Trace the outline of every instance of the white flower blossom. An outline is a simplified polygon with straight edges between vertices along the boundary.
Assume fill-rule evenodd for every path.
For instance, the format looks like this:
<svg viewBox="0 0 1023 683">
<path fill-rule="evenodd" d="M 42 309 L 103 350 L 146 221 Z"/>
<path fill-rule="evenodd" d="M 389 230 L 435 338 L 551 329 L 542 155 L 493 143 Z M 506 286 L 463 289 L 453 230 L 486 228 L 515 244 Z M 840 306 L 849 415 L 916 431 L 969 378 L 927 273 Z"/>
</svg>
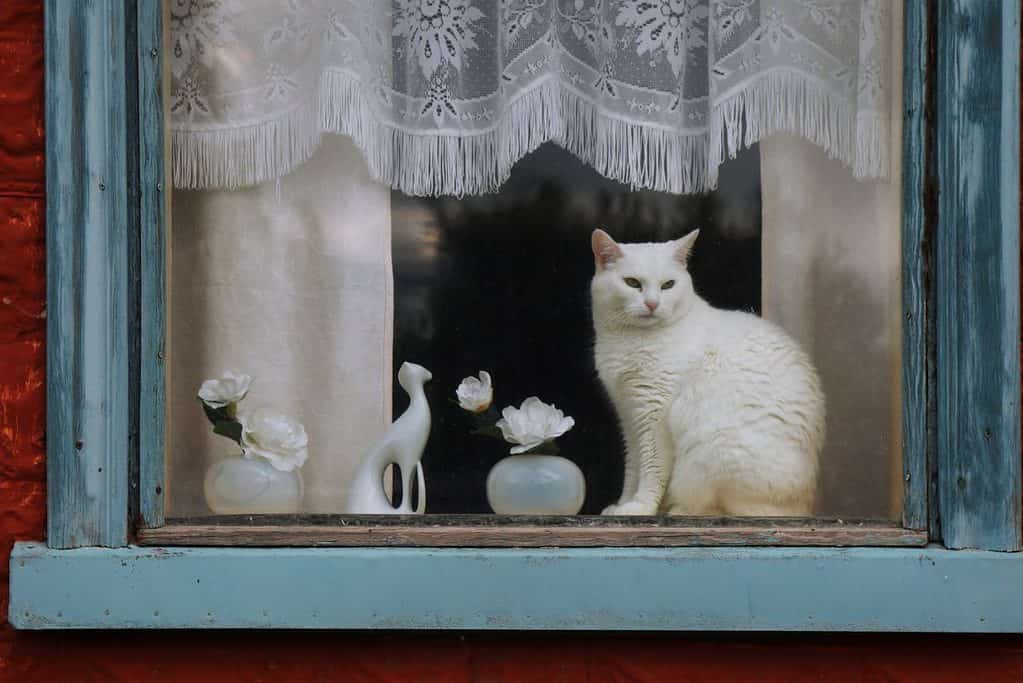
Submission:
<svg viewBox="0 0 1023 683">
<path fill-rule="evenodd" d="M 259 408 L 244 412 L 238 417 L 242 427 L 241 445 L 246 458 L 264 458 L 276 469 L 282 471 L 291 471 L 303 465 L 308 457 L 308 437 L 302 424 L 290 417 L 268 408 Z"/>
<path fill-rule="evenodd" d="M 487 371 L 479 371 L 479 378 L 470 376 L 463 379 L 456 391 L 459 404 L 463 409 L 474 413 L 481 413 L 489 408 L 493 400 L 493 390 L 491 377 Z"/>
<path fill-rule="evenodd" d="M 519 444 L 510 449 L 512 454 L 524 453 L 569 431 L 575 424 L 573 418 L 565 416 L 562 411 L 541 401 L 536 396 L 526 398 L 519 409 L 509 405 L 502 412 L 502 419 L 496 423 L 508 443 Z"/>
<path fill-rule="evenodd" d="M 230 371 L 226 371 L 220 379 L 210 379 L 203 382 L 198 393 L 199 398 L 211 408 L 216 409 L 241 401 L 246 395 L 252 382 L 251 376 Z"/>
</svg>

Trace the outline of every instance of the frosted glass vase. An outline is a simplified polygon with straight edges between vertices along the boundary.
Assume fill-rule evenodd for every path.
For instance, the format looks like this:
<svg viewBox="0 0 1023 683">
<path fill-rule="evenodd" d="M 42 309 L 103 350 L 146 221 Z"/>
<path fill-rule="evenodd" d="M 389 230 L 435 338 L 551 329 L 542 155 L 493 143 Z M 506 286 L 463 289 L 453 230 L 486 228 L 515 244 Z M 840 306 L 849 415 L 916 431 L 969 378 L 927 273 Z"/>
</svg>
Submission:
<svg viewBox="0 0 1023 683">
<path fill-rule="evenodd" d="M 209 508 L 216 514 L 281 514 L 299 512 L 305 488 L 299 469 L 288 472 L 277 470 L 266 460 L 259 458 L 246 458 L 240 454 L 218 460 L 208 468 L 204 481 L 204 493 Z"/>
<path fill-rule="evenodd" d="M 574 463 L 560 456 L 525 454 L 506 457 L 497 463 L 488 474 L 486 486 L 488 502 L 495 513 L 513 515 L 573 515 L 579 513 L 585 498 L 585 480 L 581 471 Z"/>
</svg>

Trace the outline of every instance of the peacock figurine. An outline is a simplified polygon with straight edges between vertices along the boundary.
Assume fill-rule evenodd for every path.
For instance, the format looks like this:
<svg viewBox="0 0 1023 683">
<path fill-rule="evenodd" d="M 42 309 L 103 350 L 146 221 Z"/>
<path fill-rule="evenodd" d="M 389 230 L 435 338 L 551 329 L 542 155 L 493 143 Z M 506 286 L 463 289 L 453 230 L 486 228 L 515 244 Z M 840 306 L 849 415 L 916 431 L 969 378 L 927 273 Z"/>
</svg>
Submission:
<svg viewBox="0 0 1023 683">
<path fill-rule="evenodd" d="M 405 361 L 398 372 L 398 382 L 411 399 L 408 408 L 387 430 L 381 439 L 361 463 L 352 482 L 345 510 L 349 514 L 422 514 L 425 510 L 426 492 L 422 466 L 420 461 L 430 433 L 431 416 L 423 385 L 432 379 L 432 374 L 422 366 Z M 389 464 L 397 464 L 402 474 L 402 501 L 396 509 L 388 499 L 383 488 L 383 474 Z M 411 509 L 412 476 L 418 477 L 418 500 L 416 509 Z"/>
</svg>

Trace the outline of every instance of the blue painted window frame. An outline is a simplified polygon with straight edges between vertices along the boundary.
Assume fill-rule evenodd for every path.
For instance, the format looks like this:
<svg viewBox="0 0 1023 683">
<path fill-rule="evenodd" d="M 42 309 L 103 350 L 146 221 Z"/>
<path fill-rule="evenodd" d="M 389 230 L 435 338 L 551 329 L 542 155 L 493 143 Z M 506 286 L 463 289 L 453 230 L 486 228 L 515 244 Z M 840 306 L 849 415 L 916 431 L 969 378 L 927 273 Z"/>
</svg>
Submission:
<svg viewBox="0 0 1023 683">
<path fill-rule="evenodd" d="M 154 0 L 46 1 L 48 332 L 48 543 L 20 543 L 12 554 L 10 620 L 18 628 L 191 627 L 591 629 L 1023 631 L 1023 601 L 1017 588 L 1023 560 L 1020 550 L 1019 76 L 1020 14 L 1018 0 L 955 0 L 905 3 L 904 219 L 903 228 L 905 527 L 928 530 L 935 543 L 926 549 L 875 548 L 453 549 L 421 548 L 139 548 L 130 544 L 134 528 L 162 525 L 163 470 L 165 133 L 163 124 L 161 3 Z"/>
</svg>

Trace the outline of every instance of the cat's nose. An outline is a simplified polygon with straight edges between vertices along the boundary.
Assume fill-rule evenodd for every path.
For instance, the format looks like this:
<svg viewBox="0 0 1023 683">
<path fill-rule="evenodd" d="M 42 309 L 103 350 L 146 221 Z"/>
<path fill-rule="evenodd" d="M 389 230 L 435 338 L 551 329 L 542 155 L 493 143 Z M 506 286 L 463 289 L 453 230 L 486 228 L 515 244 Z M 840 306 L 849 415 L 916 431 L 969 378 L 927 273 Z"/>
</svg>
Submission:
<svg viewBox="0 0 1023 683">
<path fill-rule="evenodd" d="M 645 300 L 645 304 L 651 313 L 658 307 L 659 303 L 658 301 L 650 300 Z"/>
</svg>

